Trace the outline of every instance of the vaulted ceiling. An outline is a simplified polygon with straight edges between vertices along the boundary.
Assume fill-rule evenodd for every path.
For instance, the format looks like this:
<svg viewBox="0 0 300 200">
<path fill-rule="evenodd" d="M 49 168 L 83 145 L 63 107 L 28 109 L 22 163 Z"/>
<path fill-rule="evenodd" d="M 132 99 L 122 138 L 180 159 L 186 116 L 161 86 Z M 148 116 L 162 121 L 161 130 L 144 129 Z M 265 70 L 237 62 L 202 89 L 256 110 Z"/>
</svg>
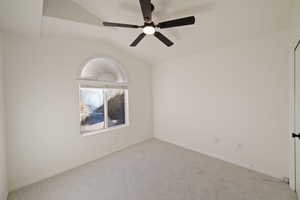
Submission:
<svg viewBox="0 0 300 200">
<path fill-rule="evenodd" d="M 24 1 L 16 0 L 0 0 L 0 31 L 5 32 L 25 35 L 39 37 L 42 18 L 43 8 L 43 0 L 28 0 Z"/>
<path fill-rule="evenodd" d="M 0 29 L 3 31 L 44 37 L 53 36 L 71 38 L 69 37 L 95 40 L 102 39 L 109 41 L 119 48 L 125 49 L 131 53 L 136 55 L 148 63 L 153 65 L 182 56 L 184 56 L 226 45 L 238 40 L 250 39 L 284 29 L 288 27 L 289 17 L 291 6 L 290 1 L 276 0 L 179 0 L 151 0 L 156 8 L 154 12 L 154 21 L 160 21 L 193 15 L 196 15 L 196 25 L 175 28 L 161 31 L 173 41 L 175 45 L 169 48 L 165 46 L 152 36 L 147 36 L 135 49 L 128 46 L 137 37 L 141 30 L 103 27 L 101 21 L 108 21 L 137 24 L 139 25 L 143 24 L 143 20 L 140 9 L 138 0 L 116 0 L 112 1 L 102 0 L 44 0 L 28 0 L 24 1 L 16 0 L 2 0 L 0 3 Z"/>
</svg>

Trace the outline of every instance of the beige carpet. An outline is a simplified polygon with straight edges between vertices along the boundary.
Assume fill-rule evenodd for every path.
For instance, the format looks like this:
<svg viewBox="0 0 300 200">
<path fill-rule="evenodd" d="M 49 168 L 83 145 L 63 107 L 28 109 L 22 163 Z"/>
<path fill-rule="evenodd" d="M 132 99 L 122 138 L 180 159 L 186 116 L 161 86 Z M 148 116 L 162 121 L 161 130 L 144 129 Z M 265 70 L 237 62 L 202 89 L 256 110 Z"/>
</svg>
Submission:
<svg viewBox="0 0 300 200">
<path fill-rule="evenodd" d="M 278 180 L 213 158 L 166 143 L 153 139 L 126 149 L 81 167 L 57 176 L 26 187 L 9 195 L 9 200 L 296 200 L 296 194 L 290 191 L 288 186 Z"/>
</svg>

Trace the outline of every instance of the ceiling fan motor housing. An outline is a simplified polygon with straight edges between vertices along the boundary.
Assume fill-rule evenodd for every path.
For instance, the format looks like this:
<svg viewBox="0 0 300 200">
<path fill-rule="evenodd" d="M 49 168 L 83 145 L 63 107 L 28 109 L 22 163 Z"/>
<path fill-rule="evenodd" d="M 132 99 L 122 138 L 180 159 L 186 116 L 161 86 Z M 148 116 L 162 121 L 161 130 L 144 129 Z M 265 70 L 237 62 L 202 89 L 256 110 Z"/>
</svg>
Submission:
<svg viewBox="0 0 300 200">
<path fill-rule="evenodd" d="M 150 21 L 152 22 L 145 22 L 143 28 L 147 26 L 150 26 L 155 27 L 155 26 L 154 22 Z"/>
</svg>

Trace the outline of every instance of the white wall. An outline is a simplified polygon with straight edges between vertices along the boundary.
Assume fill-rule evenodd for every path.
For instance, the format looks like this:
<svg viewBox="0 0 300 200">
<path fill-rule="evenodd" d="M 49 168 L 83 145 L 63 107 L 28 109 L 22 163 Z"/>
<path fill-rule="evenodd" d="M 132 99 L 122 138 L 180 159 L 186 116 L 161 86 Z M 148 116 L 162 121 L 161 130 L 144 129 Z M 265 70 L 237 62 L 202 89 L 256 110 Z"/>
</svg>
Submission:
<svg viewBox="0 0 300 200">
<path fill-rule="evenodd" d="M 6 87 L 8 146 L 9 187 L 10 191 L 70 169 L 99 158 L 110 153 L 152 137 L 152 88 L 151 69 L 136 58 L 113 46 L 100 41 L 85 41 L 50 38 L 50 39 L 33 40 L 28 38 L 6 37 L 5 42 L 5 62 L 6 72 L 5 83 Z M 81 65 L 90 58 L 97 55 L 106 55 L 115 57 L 123 64 L 129 78 L 130 120 L 130 126 L 126 128 L 86 137 L 80 136 L 79 129 L 78 88 L 76 80 Z"/>
<path fill-rule="evenodd" d="M 3 46 L 2 35 L 0 32 L 0 200 L 2 200 L 6 199 L 7 193 L 7 177 L 6 166 L 7 162 L 6 155 L 6 136 L 4 126 L 4 102 L 3 83 L 3 77 L 4 79 L 3 72 Z"/>
<path fill-rule="evenodd" d="M 290 33 L 290 68 L 291 74 L 290 78 L 291 92 L 291 102 L 290 123 L 290 133 L 294 132 L 294 131 L 298 132 L 298 130 L 294 130 L 293 109 L 294 109 L 293 104 L 294 104 L 293 99 L 293 91 L 292 93 L 293 87 L 293 67 L 294 57 L 293 52 L 294 48 L 299 40 L 300 40 L 300 23 L 299 25 L 300 17 L 300 11 L 299 13 L 300 7 L 300 1 L 298 0 L 292 0 L 292 10 L 291 14 Z M 292 189 L 295 189 L 295 175 L 294 173 L 295 171 L 294 166 L 295 168 L 294 151 L 294 139 L 290 137 L 290 185 Z"/>
<path fill-rule="evenodd" d="M 270 34 L 251 40 L 235 42 L 228 46 L 197 53 L 188 57 L 178 59 L 164 63 L 154 69 L 153 80 L 154 114 L 154 134 L 157 138 L 215 157 L 261 172 L 280 178 L 288 176 L 289 149 L 288 142 L 289 88 L 289 66 L 288 31 L 282 31 L 277 33 Z"/>
</svg>

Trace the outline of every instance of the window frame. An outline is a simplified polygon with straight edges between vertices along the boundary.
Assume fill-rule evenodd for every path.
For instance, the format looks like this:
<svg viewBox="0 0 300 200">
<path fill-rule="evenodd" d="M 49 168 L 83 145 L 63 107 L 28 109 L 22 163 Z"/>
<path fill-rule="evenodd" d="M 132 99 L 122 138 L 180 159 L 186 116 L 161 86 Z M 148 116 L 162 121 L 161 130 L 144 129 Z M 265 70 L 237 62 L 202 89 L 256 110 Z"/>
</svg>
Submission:
<svg viewBox="0 0 300 200">
<path fill-rule="evenodd" d="M 105 124 L 103 129 L 101 129 L 93 131 L 84 131 L 86 132 L 81 131 L 81 127 L 79 127 L 81 137 L 82 136 L 88 136 L 102 133 L 118 129 L 127 127 L 130 125 L 129 116 L 129 98 L 128 85 L 123 83 L 116 83 L 99 81 L 87 80 L 79 80 L 78 87 L 78 95 L 79 99 L 78 103 L 79 119 L 79 126 L 81 126 L 80 121 L 81 121 L 80 102 L 81 102 L 80 91 L 81 88 L 88 88 L 103 89 L 104 91 L 104 100 L 103 98 L 104 104 L 104 122 Z M 106 91 L 110 89 L 123 89 L 124 91 L 124 99 L 125 119 L 125 123 L 123 124 L 110 127 L 108 127 L 108 117 L 107 119 L 108 114 L 108 110 L 107 106 L 108 102 Z"/>
</svg>

